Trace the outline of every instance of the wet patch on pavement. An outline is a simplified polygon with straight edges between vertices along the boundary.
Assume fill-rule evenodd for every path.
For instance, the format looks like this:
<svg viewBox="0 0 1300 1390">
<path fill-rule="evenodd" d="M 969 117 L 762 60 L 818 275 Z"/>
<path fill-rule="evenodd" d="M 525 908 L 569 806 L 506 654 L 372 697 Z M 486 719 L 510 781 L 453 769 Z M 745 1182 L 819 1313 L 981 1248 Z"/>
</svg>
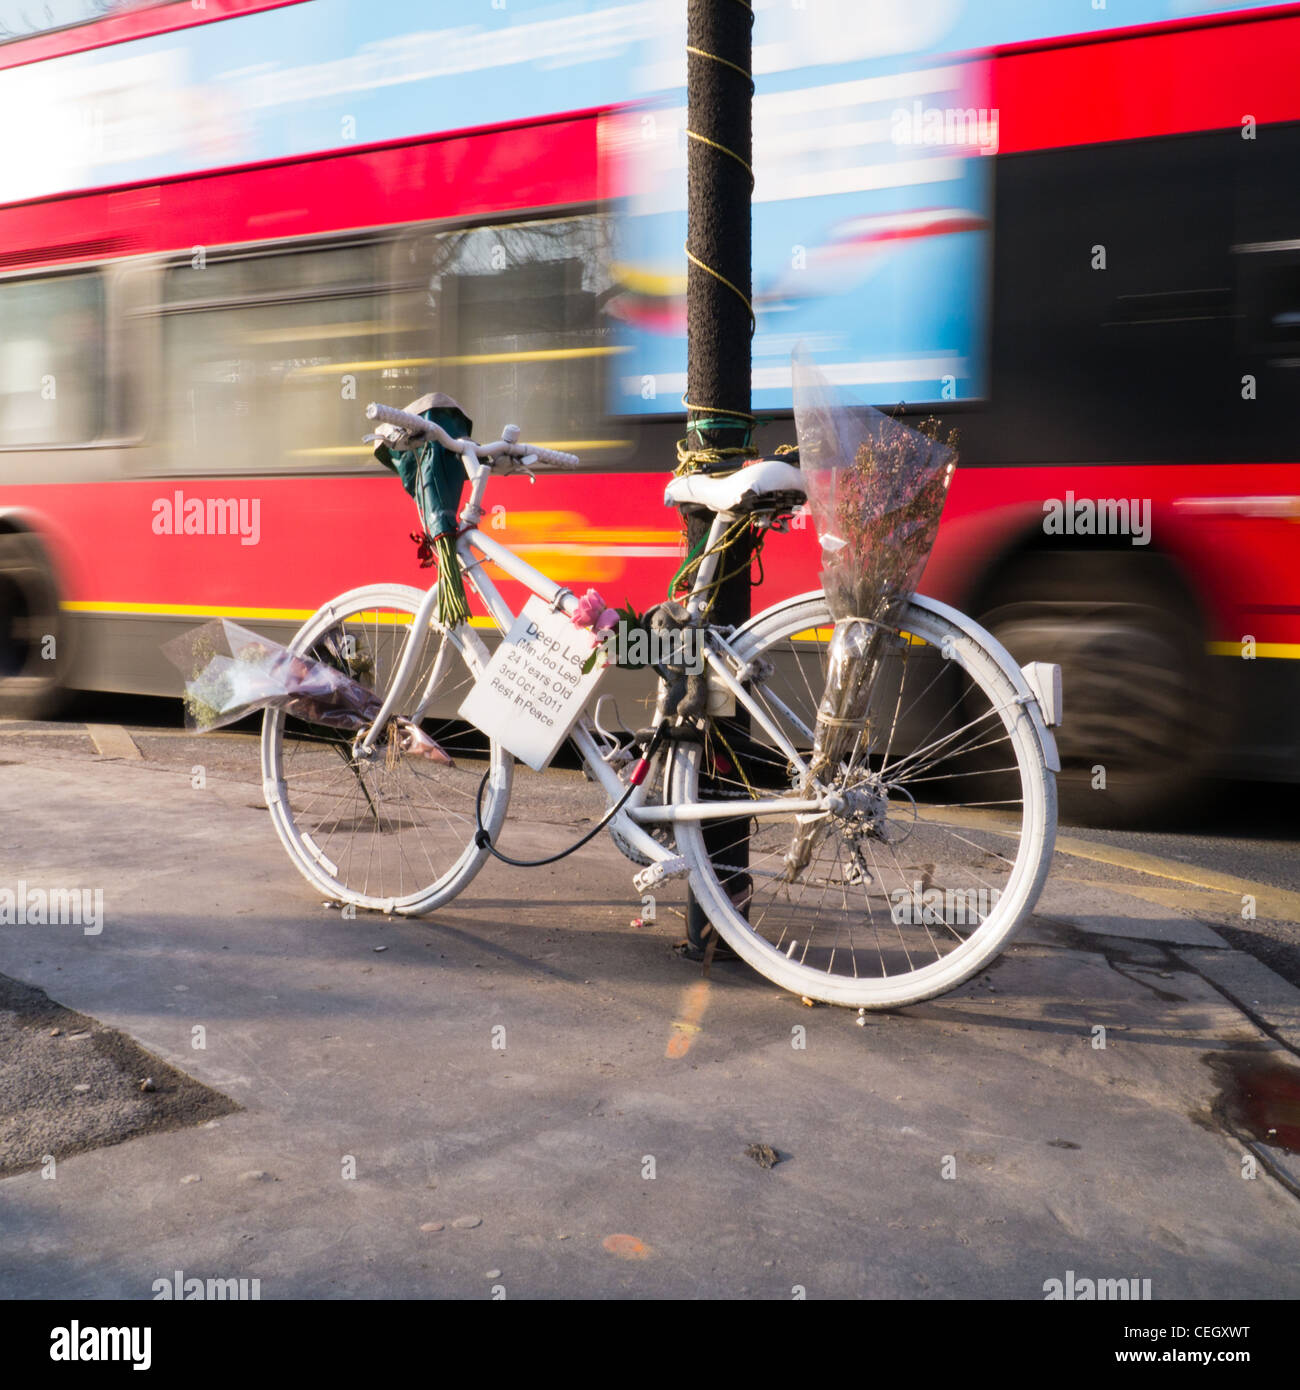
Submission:
<svg viewBox="0 0 1300 1390">
<path fill-rule="evenodd" d="M 1212 1108 L 1214 1118 L 1223 1128 L 1248 1145 L 1270 1171 L 1296 1195 L 1300 1197 L 1300 1167 L 1295 1160 L 1300 1154 L 1300 1068 L 1289 1053 L 1277 1049 L 1247 1046 L 1228 1052 L 1207 1053 L 1202 1059 L 1215 1076 L 1220 1088 Z"/>
<path fill-rule="evenodd" d="M 1281 1054 L 1251 1050 L 1210 1054 L 1204 1059 L 1220 1082 L 1222 1114 L 1235 1126 L 1252 1138 L 1300 1156 L 1300 1069 Z"/>
</svg>

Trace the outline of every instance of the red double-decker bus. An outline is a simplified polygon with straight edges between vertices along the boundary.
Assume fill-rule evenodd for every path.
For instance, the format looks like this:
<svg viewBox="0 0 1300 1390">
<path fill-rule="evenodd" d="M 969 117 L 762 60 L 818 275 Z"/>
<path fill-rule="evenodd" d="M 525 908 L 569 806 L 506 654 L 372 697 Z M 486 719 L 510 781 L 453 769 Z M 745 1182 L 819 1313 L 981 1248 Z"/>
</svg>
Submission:
<svg viewBox="0 0 1300 1390">
<path fill-rule="evenodd" d="M 680 556 L 680 525 L 661 497 L 683 416 L 611 413 L 609 383 L 630 351 L 608 307 L 631 280 L 614 252 L 626 177 L 618 102 L 555 111 L 557 83 L 537 111 L 481 122 L 459 101 L 457 126 L 362 141 L 349 131 L 304 153 L 224 163 L 222 133 L 168 145 L 155 112 L 141 165 L 159 172 L 115 181 L 29 163 L 29 185 L 0 183 L 0 714 L 42 714 L 68 689 L 176 693 L 161 644 L 211 614 L 235 615 L 283 639 L 331 593 L 383 578 L 420 584 L 409 501 L 359 442 L 367 399 L 402 405 L 436 386 L 463 401 L 483 434 L 515 419 L 537 440 L 582 454 L 586 475 L 498 484 L 490 524 L 555 578 L 644 606 L 659 600 Z M 1182 804 L 1208 774 L 1300 779 L 1295 702 L 1300 693 L 1300 464 L 1294 424 L 1300 333 L 1300 4 L 992 48 L 944 60 L 976 70 L 998 122 L 997 152 L 982 151 L 992 182 L 986 391 L 942 407 L 962 432 L 962 458 L 923 589 L 981 617 L 1020 659 L 1060 660 L 1067 680 L 1061 788 L 1067 809 L 1096 819 L 1131 820 Z M 200 29 L 256 51 L 264 26 L 312 26 L 316 0 L 151 5 L 0 43 L 0 100 L 69 81 L 116 61 L 107 133 L 82 111 L 85 141 L 131 140 L 122 83 L 187 85 L 171 46 Z M 814 586 L 817 549 L 807 529 L 766 546 L 763 603 Z M 763 447 L 793 438 L 788 411 L 775 411 Z M 240 90 L 257 109 L 275 109 L 254 75 Z"/>
</svg>

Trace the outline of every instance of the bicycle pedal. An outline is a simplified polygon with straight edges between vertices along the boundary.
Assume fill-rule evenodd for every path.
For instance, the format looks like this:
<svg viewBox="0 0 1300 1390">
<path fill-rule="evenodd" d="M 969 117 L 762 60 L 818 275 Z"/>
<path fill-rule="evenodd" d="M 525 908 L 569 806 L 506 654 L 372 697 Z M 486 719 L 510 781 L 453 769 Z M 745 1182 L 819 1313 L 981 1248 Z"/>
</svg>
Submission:
<svg viewBox="0 0 1300 1390">
<path fill-rule="evenodd" d="M 668 878 L 678 877 L 689 872 L 689 863 L 683 856 L 676 856 L 665 861 L 658 861 L 633 876 L 634 889 L 639 893 L 645 893 L 662 881 Z"/>
</svg>

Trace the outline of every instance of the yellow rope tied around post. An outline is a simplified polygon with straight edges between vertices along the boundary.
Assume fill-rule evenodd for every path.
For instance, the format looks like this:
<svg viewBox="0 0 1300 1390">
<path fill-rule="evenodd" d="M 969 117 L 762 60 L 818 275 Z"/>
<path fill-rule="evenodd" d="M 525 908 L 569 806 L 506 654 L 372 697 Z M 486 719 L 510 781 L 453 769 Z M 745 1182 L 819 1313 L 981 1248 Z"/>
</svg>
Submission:
<svg viewBox="0 0 1300 1390">
<path fill-rule="evenodd" d="M 707 620 L 723 584 L 747 566 L 726 568 L 728 553 L 732 545 L 751 525 L 750 517 L 745 516 L 734 520 L 719 538 L 715 545 L 706 549 L 682 566 L 674 578 L 673 587 L 678 592 L 691 590 L 700 566 L 711 556 L 718 556 L 718 571 L 701 592 L 702 596 L 707 596 L 701 608 L 701 616 Z"/>
<path fill-rule="evenodd" d="M 729 67 L 746 78 L 750 85 L 751 92 L 755 90 L 755 85 L 751 74 L 739 65 L 711 53 L 688 44 L 686 52 L 710 59 Z"/>
<path fill-rule="evenodd" d="M 744 304 L 749 315 L 750 321 L 750 335 L 752 339 L 756 324 L 752 304 L 748 297 L 732 282 L 698 258 L 686 247 L 684 252 L 692 263 L 712 276 L 738 296 Z"/>
<path fill-rule="evenodd" d="M 685 133 L 688 137 L 696 140 L 705 145 L 729 156 L 743 168 L 749 176 L 752 194 L 754 183 L 753 169 L 751 165 L 724 145 L 707 137 L 687 129 Z M 735 67 L 734 63 L 726 65 Z M 691 50 L 697 52 L 703 52 L 700 50 Z"/>
<path fill-rule="evenodd" d="M 715 446 L 691 449 L 688 439 L 678 440 L 676 476 L 703 470 L 723 472 L 717 465 L 754 456 L 750 436 L 756 417 L 747 412 L 707 406 L 693 402 L 684 394 L 681 401 L 689 414 L 702 412 L 746 422 L 746 441 L 744 446 Z M 749 319 L 750 337 L 755 333 L 756 320 L 751 299 L 725 276 L 693 254 L 688 245 L 683 248 L 689 261 L 731 290 L 744 303 Z M 719 142 L 687 129 L 687 137 L 727 155 L 746 170 L 752 194 L 755 180 L 752 166 L 734 151 Z M 688 54 L 721 64 L 746 79 L 752 93 L 755 89 L 752 73 L 733 62 L 694 46 L 687 46 Z M 747 0 L 734 0 L 750 14 L 752 26 L 754 12 Z M 699 422 L 688 422 L 688 427 L 698 434 L 701 427 Z"/>
<path fill-rule="evenodd" d="M 716 466 L 734 458 L 753 458 L 753 447 L 715 446 L 692 449 L 688 438 L 677 440 L 676 449 L 678 462 L 674 470 L 675 476 L 683 476 L 699 471 L 721 471 Z M 683 396 L 683 403 L 688 409 L 710 412 L 710 416 L 722 416 L 745 421 L 751 430 L 758 418 L 750 413 L 691 403 Z M 697 431 L 706 426 L 698 422 L 694 427 Z"/>
</svg>

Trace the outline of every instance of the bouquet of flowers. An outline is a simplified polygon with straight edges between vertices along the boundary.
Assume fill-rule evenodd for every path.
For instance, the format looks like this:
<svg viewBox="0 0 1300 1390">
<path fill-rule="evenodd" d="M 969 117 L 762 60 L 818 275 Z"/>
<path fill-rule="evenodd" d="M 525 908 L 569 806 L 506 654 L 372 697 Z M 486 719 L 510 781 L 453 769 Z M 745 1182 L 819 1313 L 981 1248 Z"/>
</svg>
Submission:
<svg viewBox="0 0 1300 1390">
<path fill-rule="evenodd" d="M 414 449 L 401 449 L 392 441 L 403 436 L 392 427 L 382 425 L 365 440 L 375 442 L 375 458 L 399 476 L 406 491 L 415 499 L 423 528 L 421 533 L 411 533 L 423 568 L 438 564 L 438 621 L 448 628 L 469 621 L 470 613 L 464 587 L 464 579 L 456 553 L 457 517 L 467 479 L 461 457 L 435 439 Z M 455 439 L 470 435 L 473 424 L 455 400 L 443 393 L 428 393 L 406 407 L 407 411 L 441 426 Z"/>
<path fill-rule="evenodd" d="M 187 727 L 202 733 L 235 722 L 255 710 L 273 706 L 305 722 L 333 729 L 355 731 L 371 725 L 382 707 L 379 696 L 346 673 L 347 659 L 340 653 L 337 665 L 300 655 L 228 619 L 216 619 L 173 640 L 162 648 L 170 661 L 187 677 L 183 696 Z M 401 718 L 393 720 L 393 738 L 399 750 L 450 766 L 453 760 L 422 729 Z"/>
<path fill-rule="evenodd" d="M 800 465 L 822 551 L 822 584 L 835 625 L 830 646 L 825 692 L 819 704 L 806 788 L 835 779 L 846 769 L 865 762 L 871 749 L 870 702 L 879 670 L 931 550 L 956 459 L 956 433 L 941 439 L 939 422 L 930 417 L 913 429 L 835 388 L 804 354 L 796 352 L 794 363 L 794 401 Z M 785 860 L 785 877 L 792 882 L 809 863 L 816 835 L 816 821 L 800 822 Z"/>
</svg>

